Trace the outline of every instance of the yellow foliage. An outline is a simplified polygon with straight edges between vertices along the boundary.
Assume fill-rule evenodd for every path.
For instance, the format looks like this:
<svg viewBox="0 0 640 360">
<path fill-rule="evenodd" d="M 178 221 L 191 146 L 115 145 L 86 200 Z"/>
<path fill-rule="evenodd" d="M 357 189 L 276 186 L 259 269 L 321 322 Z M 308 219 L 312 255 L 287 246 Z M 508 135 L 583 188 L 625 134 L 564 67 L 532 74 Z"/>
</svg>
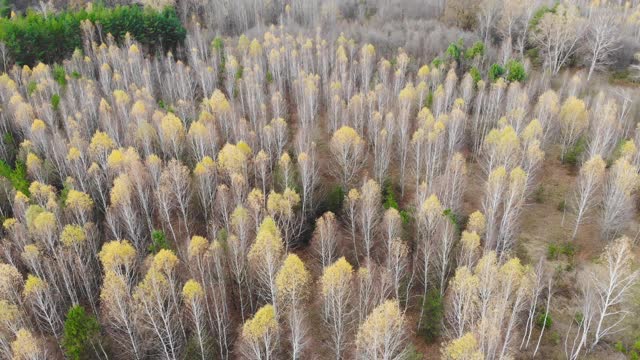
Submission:
<svg viewBox="0 0 640 360">
<path fill-rule="evenodd" d="M 40 169 L 41 169 L 43 162 L 36 154 L 29 152 L 26 159 L 26 164 L 27 170 L 31 173 L 36 172 Z"/>
<path fill-rule="evenodd" d="M 76 225 L 65 225 L 60 236 L 61 241 L 65 246 L 70 247 L 77 244 L 83 244 L 86 240 L 86 234 L 84 228 L 80 226 Z"/>
<path fill-rule="evenodd" d="M 205 254 L 209 246 L 207 239 L 201 236 L 194 235 L 191 239 L 188 249 L 188 254 L 189 258 L 199 257 Z"/>
<path fill-rule="evenodd" d="M 83 192 L 71 189 L 68 193 L 67 197 L 65 201 L 65 204 L 68 208 L 81 210 L 84 211 L 90 211 L 93 207 L 94 203 L 90 196 Z"/>
<path fill-rule="evenodd" d="M 285 304 L 290 304 L 301 300 L 306 296 L 311 279 L 311 277 L 302 260 L 296 254 L 289 254 L 283 264 L 276 277 L 276 289 L 277 287 L 278 300 L 283 302 Z"/>
<path fill-rule="evenodd" d="M 17 222 L 18 221 L 14 218 L 7 218 L 3 223 L 3 228 L 6 230 L 11 230 L 11 229 Z"/>
<path fill-rule="evenodd" d="M 587 128 L 588 124 L 588 114 L 585 103 L 581 100 L 571 95 L 562 105 L 559 115 L 561 123 L 561 128 L 565 131 L 570 128 L 575 128 L 577 133 Z"/>
<path fill-rule="evenodd" d="M 358 330 L 356 341 L 359 350 L 364 349 L 364 352 L 370 354 L 380 354 L 376 350 L 388 344 L 384 344 L 386 339 L 388 339 L 392 336 L 398 336 L 405 331 L 405 316 L 400 308 L 397 300 L 387 300 L 379 305 L 369 314 L 364 322 L 360 326 Z"/>
<path fill-rule="evenodd" d="M 31 229 L 35 234 L 42 235 L 46 234 L 53 230 L 56 224 L 56 218 L 54 214 L 47 211 L 43 211 L 34 218 Z"/>
<path fill-rule="evenodd" d="M 349 287 L 353 272 L 353 267 L 343 256 L 331 265 L 325 268 L 321 280 L 322 292 L 325 296 L 332 292 L 332 290 L 341 287 Z"/>
<path fill-rule="evenodd" d="M 108 152 L 113 149 L 116 145 L 114 141 L 104 132 L 97 131 L 92 138 L 89 148 L 90 153 L 95 156 Z"/>
<path fill-rule="evenodd" d="M 163 271 L 166 275 L 172 272 L 178 264 L 179 260 L 175 254 L 170 250 L 166 249 L 162 249 L 153 257 L 153 268 L 159 271 Z"/>
<path fill-rule="evenodd" d="M 27 360 L 38 359 L 42 356 L 40 347 L 40 343 L 38 339 L 29 331 L 23 328 L 21 328 L 16 334 L 16 338 L 11 344 L 11 348 L 13 355 L 13 360 Z"/>
<path fill-rule="evenodd" d="M 486 226 L 486 221 L 485 217 L 481 212 L 477 210 L 470 215 L 467 224 L 467 230 L 471 232 L 475 232 L 480 235 L 484 234 Z"/>
<path fill-rule="evenodd" d="M 12 265 L 8 264 L 0 263 L 0 298 L 5 299 L 9 299 L 12 294 L 19 289 L 22 284 L 23 280 L 22 276 L 16 267 Z"/>
<path fill-rule="evenodd" d="M 160 128 L 163 134 L 167 138 L 171 138 L 180 139 L 185 136 L 185 132 L 182 121 L 176 116 L 172 113 L 167 113 L 161 120 Z"/>
<path fill-rule="evenodd" d="M 335 132 L 332 137 L 331 142 L 331 146 L 342 147 L 349 145 L 355 145 L 360 144 L 364 142 L 363 140 L 353 128 L 347 126 L 343 126 Z"/>
<path fill-rule="evenodd" d="M 433 217 L 442 214 L 443 210 L 441 202 L 435 194 L 430 195 L 423 203 L 420 210 L 428 217 Z"/>
<path fill-rule="evenodd" d="M 208 105 L 210 106 L 212 112 L 217 115 L 226 113 L 230 111 L 231 107 L 225 95 L 219 90 L 216 88 L 208 101 Z"/>
<path fill-rule="evenodd" d="M 33 123 L 32 121 L 31 130 L 33 132 L 40 132 L 45 130 L 46 129 L 46 125 L 43 120 L 38 119 L 34 119 Z"/>
<path fill-rule="evenodd" d="M 19 321 L 20 311 L 17 305 L 11 303 L 6 300 L 2 299 L 0 302 L 0 332 L 6 328 L 6 325 L 11 324 L 17 323 Z"/>
<path fill-rule="evenodd" d="M 132 185 L 128 174 L 121 174 L 114 180 L 113 185 L 110 192 L 110 201 L 112 206 L 118 206 L 125 203 L 129 201 L 131 194 Z"/>
<path fill-rule="evenodd" d="M 81 154 L 80 150 L 76 147 L 70 147 L 67 154 L 67 160 L 70 161 L 75 161 L 81 158 Z"/>
<path fill-rule="evenodd" d="M 253 317 L 245 322 L 242 329 L 242 337 L 247 341 L 253 342 L 263 338 L 266 334 L 278 331 L 278 323 L 276 318 L 275 309 L 270 303 L 260 308 Z"/>
<path fill-rule="evenodd" d="M 38 260 L 40 256 L 40 250 L 37 245 L 33 244 L 29 244 L 24 246 L 21 256 L 26 262 Z"/>
<path fill-rule="evenodd" d="M 455 339 L 447 343 L 441 352 L 444 360 L 482 360 L 484 357 L 478 347 L 477 341 L 474 335 L 470 333 L 468 333 L 457 339 Z"/>
<path fill-rule="evenodd" d="M 475 232 L 463 231 L 461 237 L 461 242 L 464 249 L 471 251 L 479 248 L 480 244 L 480 236 Z"/>
<path fill-rule="evenodd" d="M 126 240 L 114 240 L 104 244 L 98 256 L 106 272 L 116 269 L 122 266 L 131 266 L 135 260 L 136 256 L 136 249 Z"/>
<path fill-rule="evenodd" d="M 218 166 L 222 169 L 226 171 L 230 174 L 240 172 L 245 168 L 247 160 L 248 160 L 246 152 L 241 149 L 239 145 L 235 145 L 227 143 L 223 147 L 218 154 Z"/>
<path fill-rule="evenodd" d="M 204 291 L 201 285 L 197 281 L 193 279 L 189 279 L 183 287 L 182 294 L 185 299 L 190 302 L 196 300 L 196 301 L 202 299 L 204 295 Z"/>
<path fill-rule="evenodd" d="M 40 292 L 46 288 L 47 284 L 45 281 L 35 275 L 29 274 L 25 282 L 23 292 L 24 298 L 28 298 Z"/>
<path fill-rule="evenodd" d="M 269 217 L 265 217 L 258 229 L 255 242 L 254 242 L 249 251 L 248 256 L 249 261 L 254 264 L 261 264 L 265 256 L 276 258 L 280 257 L 284 250 L 280 232 L 273 218 Z"/>
</svg>

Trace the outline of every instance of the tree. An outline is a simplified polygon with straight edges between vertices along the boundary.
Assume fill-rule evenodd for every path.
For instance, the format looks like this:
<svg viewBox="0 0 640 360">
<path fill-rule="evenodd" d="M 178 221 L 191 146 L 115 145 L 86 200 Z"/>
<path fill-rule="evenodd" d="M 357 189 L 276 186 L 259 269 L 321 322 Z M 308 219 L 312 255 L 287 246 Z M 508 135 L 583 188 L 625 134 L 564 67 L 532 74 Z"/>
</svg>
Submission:
<svg viewBox="0 0 640 360">
<path fill-rule="evenodd" d="M 49 328 L 46 331 L 57 338 L 62 324 L 62 320 L 59 314 L 59 301 L 55 296 L 55 289 L 46 281 L 36 276 L 29 274 L 24 284 L 23 295 L 27 303 L 31 305 L 31 308 L 41 326 Z"/>
<path fill-rule="evenodd" d="M 570 147 L 573 146 L 588 126 L 588 113 L 584 101 L 583 101 L 571 95 L 563 104 L 559 112 L 560 140 L 562 147 L 561 157 L 563 159 Z"/>
<path fill-rule="evenodd" d="M 291 355 L 292 359 L 298 359 L 304 350 L 306 343 L 306 335 L 308 330 L 305 321 L 305 314 L 303 306 L 309 291 L 311 276 L 300 258 L 294 254 L 289 254 L 285 260 L 276 277 L 276 282 L 278 301 L 279 305 L 285 312 L 290 333 Z"/>
<path fill-rule="evenodd" d="M 330 346 L 336 359 L 340 359 L 344 354 L 344 349 L 346 345 L 348 333 L 350 327 L 352 310 L 350 304 L 352 293 L 353 269 L 343 256 L 332 264 L 324 269 L 323 274 L 320 280 L 321 284 L 323 303 L 323 317 L 328 327 L 331 338 Z"/>
<path fill-rule="evenodd" d="M 320 259 L 320 263 L 323 269 L 324 268 L 330 265 L 335 259 L 337 248 L 337 223 L 334 214 L 330 211 L 325 213 L 316 220 L 316 226 L 313 241 L 313 246 Z"/>
<path fill-rule="evenodd" d="M 442 357 L 446 360 L 481 360 L 485 358 L 482 352 L 479 348 L 477 339 L 475 337 L 472 333 L 466 333 L 466 334 L 447 343 L 441 350 Z"/>
<path fill-rule="evenodd" d="M 633 270 L 632 263 L 634 258 L 631 240 L 626 237 L 622 237 L 607 245 L 601 257 L 602 265 L 593 276 L 595 291 L 597 295 L 597 309 L 595 321 L 594 337 L 590 346 L 592 350 L 604 336 L 615 333 L 623 320 L 629 313 L 625 304 L 629 296 L 629 291 L 637 282 L 640 277 L 640 271 Z"/>
<path fill-rule="evenodd" d="M 584 49 L 587 54 L 589 63 L 589 68 L 587 79 L 588 81 L 596 69 L 600 67 L 608 65 L 611 61 L 612 56 L 621 47 L 620 38 L 620 16 L 610 8 L 606 7 L 598 7 L 589 11 L 593 11 L 587 21 L 587 27 L 585 37 L 585 41 L 583 44 Z"/>
<path fill-rule="evenodd" d="M 279 327 L 277 322 L 275 309 L 272 305 L 268 304 L 260 308 L 252 318 L 246 321 L 242 328 L 241 338 L 245 348 L 243 352 L 247 358 L 258 360 L 266 360 L 274 358 L 276 349 L 277 348 Z"/>
<path fill-rule="evenodd" d="M 348 188 L 353 178 L 362 167 L 366 157 L 364 141 L 352 127 L 343 126 L 334 133 L 330 142 L 330 150 L 336 162 L 335 174 L 344 188 Z"/>
<path fill-rule="evenodd" d="M 100 326 L 96 318 L 86 313 L 83 307 L 77 305 L 70 308 L 67 314 L 64 324 L 63 338 L 62 345 L 65 350 L 66 355 L 71 359 L 75 360 L 86 359 L 90 357 L 91 346 L 92 348 L 100 331 Z"/>
<path fill-rule="evenodd" d="M 575 239 L 580 225 L 585 219 L 585 217 L 591 208 L 597 201 L 595 197 L 602 186 L 604 178 L 606 165 L 604 161 L 599 155 L 595 155 L 584 163 L 580 170 L 577 182 L 577 186 L 574 197 L 574 207 L 576 215 L 574 228 L 571 239 Z"/>
<path fill-rule="evenodd" d="M 402 359 L 405 353 L 407 337 L 405 325 L 405 316 L 401 310 L 397 300 L 387 300 L 373 310 L 359 328 L 356 340 L 358 358 L 363 359 Z"/>
<path fill-rule="evenodd" d="M 460 338 L 466 333 L 470 331 L 477 311 L 478 299 L 478 291 L 479 281 L 478 277 L 471 272 L 465 265 L 456 269 L 455 275 L 450 282 L 450 304 L 447 313 L 447 318 L 449 325 L 449 330 L 452 338 Z"/>
<path fill-rule="evenodd" d="M 371 259 L 371 253 L 374 247 L 374 234 L 373 232 L 380 219 L 381 209 L 381 190 L 379 185 L 373 180 L 367 180 L 362 186 L 360 192 L 361 196 L 360 197 L 358 209 L 358 216 L 360 223 L 363 236 L 363 249 L 367 260 Z"/>
<path fill-rule="evenodd" d="M 582 39 L 584 31 L 584 19 L 580 17 L 580 13 L 577 6 L 569 4 L 568 5 L 560 4 L 554 8 L 554 11 L 546 12 L 537 23 L 531 34 L 531 38 L 542 52 L 545 59 L 545 65 L 554 75 L 558 73 L 563 66 L 568 62 L 577 49 L 579 40 Z"/>
<path fill-rule="evenodd" d="M 601 233 L 605 239 L 611 239 L 624 230 L 628 221 L 633 214 L 633 196 L 638 187 L 638 181 L 639 177 L 637 167 L 631 164 L 625 156 L 616 161 L 610 170 L 604 186 L 603 203 L 603 207 L 601 223 Z"/>
<path fill-rule="evenodd" d="M 421 302 L 421 317 L 418 328 L 419 334 L 429 343 L 433 343 L 440 337 L 442 329 L 443 317 L 444 310 L 443 301 L 444 298 L 438 289 L 430 289 L 426 294 Z"/>
<path fill-rule="evenodd" d="M 36 337 L 27 329 L 22 328 L 16 332 L 16 339 L 11 344 L 12 351 L 14 360 L 44 360 L 48 358 L 46 350 L 41 342 L 42 340 Z"/>
<path fill-rule="evenodd" d="M 202 360 L 207 359 L 208 350 L 206 342 L 207 332 L 205 320 L 206 318 L 205 295 L 203 288 L 196 280 L 190 279 L 185 284 L 182 290 L 182 296 L 188 312 L 189 317 L 193 324 L 196 338 L 197 338 L 200 354 Z"/>
<path fill-rule="evenodd" d="M 263 301 L 273 303 L 275 308 L 277 299 L 276 294 L 277 289 L 276 284 L 276 276 L 282 260 L 282 256 L 284 252 L 283 241 L 281 237 L 280 232 L 274 220 L 270 217 L 265 217 L 262 222 L 257 232 L 255 241 L 249 250 L 247 257 L 255 278 L 258 282 L 259 286 L 259 294 Z"/>
<path fill-rule="evenodd" d="M 133 294 L 133 299 L 143 327 L 155 335 L 156 348 L 159 348 L 158 352 L 168 359 L 178 359 L 183 342 L 184 331 L 179 315 L 180 306 L 175 281 L 175 273 L 179 259 L 169 250 L 162 250 L 153 257 L 152 264 L 143 279 L 136 287 Z"/>
<path fill-rule="evenodd" d="M 634 269 L 632 264 L 634 260 L 631 241 L 625 235 L 608 244 L 601 255 L 599 263 L 592 270 L 587 270 L 582 278 L 578 309 L 580 316 L 577 327 L 573 332 L 571 326 L 567 332 L 565 340 L 565 352 L 568 359 L 576 360 L 584 349 L 591 351 L 599 344 L 604 337 L 620 332 L 622 323 L 629 314 L 628 303 L 631 295 L 630 291 L 637 283 L 640 276 L 640 271 Z M 568 345 L 572 333 L 574 333 L 570 349 Z"/>
</svg>

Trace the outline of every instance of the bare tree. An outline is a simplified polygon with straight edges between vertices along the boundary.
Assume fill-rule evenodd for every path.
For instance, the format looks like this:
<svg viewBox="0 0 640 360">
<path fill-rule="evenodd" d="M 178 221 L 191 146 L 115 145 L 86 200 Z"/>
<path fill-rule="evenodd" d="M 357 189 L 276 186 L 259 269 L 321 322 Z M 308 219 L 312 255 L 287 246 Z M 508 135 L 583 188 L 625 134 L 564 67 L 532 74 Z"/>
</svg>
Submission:
<svg viewBox="0 0 640 360">
<path fill-rule="evenodd" d="M 588 81 L 596 69 L 610 64 L 612 60 L 612 55 L 621 47 L 620 38 L 620 16 L 614 10 L 607 7 L 597 7 L 591 11 L 587 23 L 587 27 L 583 47 L 588 56 L 589 68 L 587 79 Z"/>
</svg>

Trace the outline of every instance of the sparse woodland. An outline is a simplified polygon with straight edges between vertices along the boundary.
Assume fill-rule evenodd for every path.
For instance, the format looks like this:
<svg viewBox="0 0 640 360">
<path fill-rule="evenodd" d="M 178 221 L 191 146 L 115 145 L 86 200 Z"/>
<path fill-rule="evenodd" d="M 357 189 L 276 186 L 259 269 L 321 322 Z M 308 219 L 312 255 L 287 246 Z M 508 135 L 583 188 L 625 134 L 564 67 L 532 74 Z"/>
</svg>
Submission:
<svg viewBox="0 0 640 360">
<path fill-rule="evenodd" d="M 387 0 L 197 1 L 145 0 L 140 4 L 110 0 L 97 7 L 77 1 L 0 3 L 0 233 L 0 359 L 32 360 L 57 359 L 353 359 L 372 360 L 591 359 L 640 358 L 640 267 L 638 262 L 640 159 L 638 108 L 640 65 L 640 5 L 638 1 Z"/>
</svg>

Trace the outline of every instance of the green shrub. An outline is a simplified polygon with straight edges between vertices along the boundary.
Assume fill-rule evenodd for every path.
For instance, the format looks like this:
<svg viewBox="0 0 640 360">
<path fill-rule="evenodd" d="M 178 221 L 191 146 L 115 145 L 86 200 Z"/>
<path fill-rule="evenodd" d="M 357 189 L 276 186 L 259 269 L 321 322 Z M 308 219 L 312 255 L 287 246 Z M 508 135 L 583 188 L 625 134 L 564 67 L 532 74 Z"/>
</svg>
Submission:
<svg viewBox="0 0 640 360">
<path fill-rule="evenodd" d="M 555 12 L 558 2 L 554 7 L 550 8 L 548 6 L 544 5 L 538 8 L 529 22 L 529 28 L 531 29 L 535 29 L 545 14 Z"/>
<path fill-rule="evenodd" d="M 440 68 L 443 62 L 439 57 L 435 57 L 432 61 L 431 66 L 432 64 L 432 68 Z"/>
<path fill-rule="evenodd" d="M 428 342 L 431 343 L 435 342 L 441 333 L 442 327 L 443 312 L 444 312 L 443 298 L 437 289 L 431 289 L 427 294 L 423 302 L 422 317 L 419 330 L 419 334 Z"/>
<path fill-rule="evenodd" d="M 4 18 L 8 18 L 10 15 L 12 10 L 10 0 L 0 0 L 0 17 Z"/>
<path fill-rule="evenodd" d="M 469 73 L 473 80 L 474 80 L 474 84 L 477 84 L 482 78 L 480 71 L 474 65 L 469 71 Z"/>
<path fill-rule="evenodd" d="M 586 141 L 582 136 L 574 145 L 567 149 L 566 153 L 562 159 L 562 163 L 574 166 L 578 165 L 580 158 L 586 149 Z"/>
<path fill-rule="evenodd" d="M 463 51 L 463 41 L 464 40 L 460 39 L 458 41 L 450 44 L 446 51 L 448 58 L 452 60 L 459 61 L 460 58 Z"/>
<path fill-rule="evenodd" d="M 395 197 L 395 193 L 392 186 L 390 182 L 386 181 L 384 185 L 382 191 L 383 207 L 386 209 L 392 208 L 397 209 L 402 220 L 403 224 L 407 224 L 410 220 L 411 216 L 410 212 L 401 209 Z"/>
<path fill-rule="evenodd" d="M 56 111 L 59 109 L 60 99 L 61 101 L 60 95 L 56 93 L 51 96 L 51 104 L 54 111 Z"/>
<path fill-rule="evenodd" d="M 557 260 L 560 252 L 559 249 L 558 245 L 556 243 L 552 243 L 548 245 L 547 250 L 547 259 L 550 260 Z"/>
<path fill-rule="evenodd" d="M 482 57 L 484 54 L 484 43 L 480 41 L 476 41 L 472 46 L 472 47 L 466 49 L 465 53 L 465 57 L 467 60 L 471 60 L 477 57 Z"/>
<path fill-rule="evenodd" d="M 505 70 L 503 66 L 497 63 L 495 63 L 490 67 L 488 75 L 490 82 L 494 82 L 499 78 L 503 76 L 505 72 Z"/>
<path fill-rule="evenodd" d="M 431 91 L 429 91 L 427 95 L 425 101 L 425 105 L 423 105 L 429 109 L 431 109 L 433 104 L 433 92 Z"/>
<path fill-rule="evenodd" d="M 425 355 L 418 351 L 413 343 L 410 343 L 407 347 L 405 351 L 404 357 L 401 359 L 406 360 L 423 360 Z"/>
<path fill-rule="evenodd" d="M 67 82 L 66 79 L 66 73 L 64 67 L 58 64 L 55 64 L 52 71 L 52 74 L 56 82 L 61 86 L 65 86 Z"/>
<path fill-rule="evenodd" d="M 547 314 L 545 317 L 545 312 L 541 312 L 538 316 L 536 320 L 536 325 L 540 328 L 548 329 L 552 326 L 553 322 L 553 321 L 550 314 Z"/>
<path fill-rule="evenodd" d="M 62 346 L 68 358 L 73 360 L 90 359 L 91 344 L 96 338 L 100 331 L 99 323 L 95 317 L 86 313 L 83 307 L 76 305 L 71 308 L 68 312 L 64 324 L 64 333 L 62 342 Z"/>
<path fill-rule="evenodd" d="M 151 51 L 175 49 L 185 38 L 186 32 L 173 8 L 168 7 L 161 11 L 135 6 L 120 6 L 113 8 L 108 8 L 101 6 L 94 6 L 91 10 L 65 11 L 45 17 L 41 14 L 29 10 L 26 15 L 12 19 L 0 18 L 0 41 L 5 42 L 16 62 L 21 65 L 32 65 L 40 61 L 47 63 L 61 62 L 65 58 L 70 56 L 76 48 L 82 48 L 82 39 L 80 25 L 82 20 L 89 20 L 93 23 L 99 23 L 104 33 L 111 33 L 117 41 L 121 41 L 126 33 L 130 33 L 135 39 Z"/>
<path fill-rule="evenodd" d="M 552 243 L 548 245 L 547 252 L 547 259 L 552 260 L 557 260 L 561 255 L 566 256 L 567 260 L 571 261 L 575 255 L 576 251 L 574 244 L 570 242 L 567 242 L 559 244 L 557 243 Z"/>
<path fill-rule="evenodd" d="M 7 163 L 0 159 L 0 176 L 4 177 L 9 180 L 15 190 L 19 191 L 28 196 L 30 195 L 29 190 L 30 181 L 27 178 L 27 173 L 25 164 L 21 161 L 16 161 L 15 168 L 11 168 Z"/>
<path fill-rule="evenodd" d="M 519 81 L 517 82 L 522 82 L 526 80 L 526 72 L 524 66 L 520 61 L 514 60 L 509 60 L 506 65 L 506 80 L 510 82 Z"/>
<path fill-rule="evenodd" d="M 158 253 L 161 249 L 170 249 L 170 247 L 165 234 L 162 230 L 153 230 L 151 236 L 152 242 L 149 246 L 149 252 L 154 254 Z"/>
</svg>

